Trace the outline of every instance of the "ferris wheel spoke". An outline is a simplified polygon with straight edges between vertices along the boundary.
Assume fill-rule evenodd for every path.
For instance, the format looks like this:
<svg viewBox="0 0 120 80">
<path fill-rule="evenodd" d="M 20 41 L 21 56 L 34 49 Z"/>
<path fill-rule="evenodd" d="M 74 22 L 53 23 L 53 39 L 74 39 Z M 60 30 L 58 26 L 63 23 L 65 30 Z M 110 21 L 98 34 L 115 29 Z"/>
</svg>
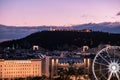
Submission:
<svg viewBox="0 0 120 80">
<path fill-rule="evenodd" d="M 116 62 L 115 57 L 116 59 L 115 54 L 115 49 L 113 50 L 114 58 L 114 62 Z"/>
<path fill-rule="evenodd" d="M 114 57 L 116 58 L 115 61 L 116 62 L 119 64 L 120 64 L 119 61 L 120 63 L 120 57 Z M 116 54 L 115 56 L 117 56 Z M 118 58 L 118 59 L 117 60 L 117 58 Z"/>
<path fill-rule="evenodd" d="M 103 78 L 108 79 L 104 76 L 109 72 L 107 71 L 104 75 L 102 74 L 100 78 L 105 77 Z"/>
<path fill-rule="evenodd" d="M 112 60 L 110 55 L 107 49 L 109 48 L 105 49 L 106 52 L 108 57 L 109 57 L 110 60 Z"/>
<path fill-rule="evenodd" d="M 100 53 L 99 55 L 103 60 L 109 64 L 111 63 L 108 61 L 106 61 L 108 60 L 103 57 L 102 56 Z"/>
<path fill-rule="evenodd" d="M 107 71 L 106 70 L 105 74 L 100 74 L 102 75 L 98 78 L 101 79 L 103 76 L 106 80 L 108 78 L 104 76 L 109 72 Z"/>
<path fill-rule="evenodd" d="M 120 71 L 117 72 L 120 74 Z"/>
<path fill-rule="evenodd" d="M 107 67 L 109 66 L 103 63 L 95 62 L 97 64 L 102 65 Z"/>
<path fill-rule="evenodd" d="M 112 76 L 112 72 L 111 72 L 107 80 L 110 80 Z"/>
<path fill-rule="evenodd" d="M 116 76 L 118 80 L 120 80 L 118 73 L 116 73 Z"/>
<path fill-rule="evenodd" d="M 119 61 L 120 61 L 119 58 L 115 61 L 119 64 L 120 64 Z"/>
</svg>

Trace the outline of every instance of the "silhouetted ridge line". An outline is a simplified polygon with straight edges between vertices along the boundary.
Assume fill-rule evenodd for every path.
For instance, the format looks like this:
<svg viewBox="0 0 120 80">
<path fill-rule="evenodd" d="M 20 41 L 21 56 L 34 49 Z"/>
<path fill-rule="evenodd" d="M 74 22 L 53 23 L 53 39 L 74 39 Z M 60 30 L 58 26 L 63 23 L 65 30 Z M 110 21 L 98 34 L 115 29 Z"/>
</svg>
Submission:
<svg viewBox="0 0 120 80">
<path fill-rule="evenodd" d="M 71 48 L 83 47 L 81 46 L 86 45 L 87 45 L 92 48 L 92 47 L 96 47 L 100 44 L 102 43 L 103 44 L 120 45 L 120 34 L 114 34 L 102 32 L 82 32 L 66 31 L 44 31 L 40 32 L 37 32 L 30 35 L 24 38 L 16 40 L 10 41 L 8 41 L 0 43 L 0 47 L 3 48 L 8 47 L 12 47 L 13 45 L 18 48 L 31 49 L 33 45 L 37 45 L 43 48 L 51 50 L 56 50 L 54 49 L 63 50 L 67 50 Z"/>
</svg>

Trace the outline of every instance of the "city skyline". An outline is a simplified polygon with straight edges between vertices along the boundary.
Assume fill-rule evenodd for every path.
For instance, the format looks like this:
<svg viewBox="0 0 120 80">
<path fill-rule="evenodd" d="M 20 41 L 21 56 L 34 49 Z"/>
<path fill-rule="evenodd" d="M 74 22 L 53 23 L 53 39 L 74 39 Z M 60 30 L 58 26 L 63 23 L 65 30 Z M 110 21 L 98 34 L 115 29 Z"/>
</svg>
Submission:
<svg viewBox="0 0 120 80">
<path fill-rule="evenodd" d="M 0 80 L 120 80 L 120 0 L 0 0 Z"/>
<path fill-rule="evenodd" d="M 66 0 L 58 0 L 60 1 L 52 0 L 15 0 L 0 0 L 0 24 L 2 24 L 12 26 L 33 26 L 48 25 L 63 26 L 67 26 L 80 24 L 91 23 L 111 22 L 120 22 L 120 8 L 119 10 L 120 4 L 119 6 L 120 1 L 118 0 L 99 0 L 101 1 L 93 0 L 75 0 L 77 1 L 71 0 L 72 1 Z"/>
</svg>

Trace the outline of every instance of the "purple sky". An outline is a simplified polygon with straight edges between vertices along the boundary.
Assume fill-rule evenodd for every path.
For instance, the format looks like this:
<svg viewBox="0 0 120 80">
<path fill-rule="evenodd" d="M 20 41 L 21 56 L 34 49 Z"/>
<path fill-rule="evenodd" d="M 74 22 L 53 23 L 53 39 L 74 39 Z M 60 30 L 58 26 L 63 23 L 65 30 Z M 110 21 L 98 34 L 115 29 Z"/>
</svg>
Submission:
<svg viewBox="0 0 120 80">
<path fill-rule="evenodd" d="M 55 26 L 78 24 L 90 23 L 90 22 L 94 23 L 107 22 L 120 22 L 120 0 L 0 0 L 0 24 L 8 25 L 21 26 L 30 26 L 47 25 L 57 25 Z"/>
</svg>

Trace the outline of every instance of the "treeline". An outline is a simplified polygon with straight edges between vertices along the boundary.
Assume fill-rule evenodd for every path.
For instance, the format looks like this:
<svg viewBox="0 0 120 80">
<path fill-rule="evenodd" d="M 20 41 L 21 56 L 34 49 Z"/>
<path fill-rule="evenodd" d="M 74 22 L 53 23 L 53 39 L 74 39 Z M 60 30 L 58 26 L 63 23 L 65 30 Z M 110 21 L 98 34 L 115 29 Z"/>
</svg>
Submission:
<svg viewBox="0 0 120 80">
<path fill-rule="evenodd" d="M 14 46 L 15 48 L 30 49 L 31 49 L 33 45 L 38 45 L 43 48 L 51 50 L 60 50 L 73 49 L 78 47 L 82 47 L 83 45 L 87 45 L 92 48 L 92 47 L 96 47 L 100 44 L 107 44 L 116 45 L 120 45 L 120 34 L 116 34 L 101 32 L 80 32 L 64 31 L 44 31 L 40 32 L 37 32 L 30 35 L 24 38 L 16 40 L 8 41 L 0 43 L 0 46 L 1 48 L 10 47 Z"/>
</svg>

